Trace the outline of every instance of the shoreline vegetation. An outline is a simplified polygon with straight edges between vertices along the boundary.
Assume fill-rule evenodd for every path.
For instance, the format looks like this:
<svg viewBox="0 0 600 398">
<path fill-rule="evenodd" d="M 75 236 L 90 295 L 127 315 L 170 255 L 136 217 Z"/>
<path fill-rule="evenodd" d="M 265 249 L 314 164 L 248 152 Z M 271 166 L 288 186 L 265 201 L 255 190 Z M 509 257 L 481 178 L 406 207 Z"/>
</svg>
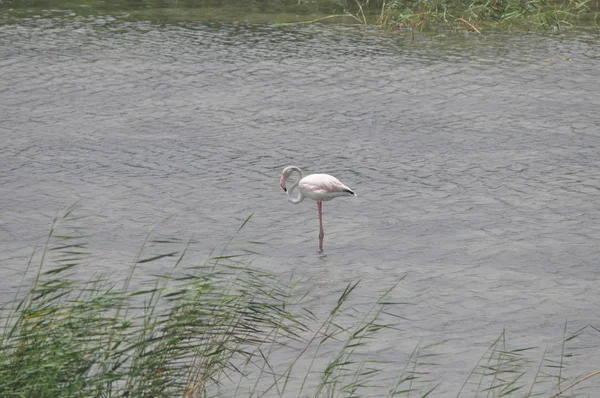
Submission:
<svg viewBox="0 0 600 398">
<path fill-rule="evenodd" d="M 372 350 L 377 341 L 410 332 L 410 322 L 400 314 L 407 303 L 394 302 L 393 293 L 402 286 L 402 279 L 370 300 L 353 300 L 353 293 L 359 282 L 337 287 L 340 298 L 321 314 L 316 314 L 297 280 L 283 281 L 251 266 L 252 250 L 236 248 L 232 238 L 222 253 L 194 266 L 184 266 L 188 245 L 177 239 L 155 239 L 150 231 L 137 256 L 127 271 L 127 277 L 118 284 L 89 274 L 90 252 L 74 206 L 56 215 L 44 247 L 31 257 L 20 287 L 13 298 L 0 309 L 0 397 L 202 397 L 219 395 L 240 397 L 287 396 L 342 397 L 378 396 L 385 397 L 424 397 L 436 395 L 445 371 L 440 364 L 443 355 L 435 353 L 444 343 L 417 346 L 397 360 L 381 359 Z M 598 375 L 600 371 L 573 378 L 567 376 L 575 339 L 588 327 L 570 333 L 565 321 L 563 338 L 558 343 L 558 353 L 550 355 L 547 348 L 539 359 L 531 347 L 512 349 L 504 332 L 485 350 L 455 397 L 546 396 L 570 396 Z M 158 262 L 165 273 L 138 287 L 133 284 L 134 270 Z M 180 244 L 180 250 L 160 252 L 161 244 Z"/>
<path fill-rule="evenodd" d="M 561 30 L 567 28 L 597 26 L 600 21 L 600 0 L 396 0 L 176 0 L 66 0 L 51 2 L 40 0 L 1 0 L 0 10 L 16 16 L 27 14 L 50 15 L 68 11 L 75 15 L 86 16 L 110 15 L 116 18 L 132 21 L 175 22 L 228 22 L 286 24 L 327 23 L 356 24 L 379 27 L 388 30 L 451 30 L 468 31 L 480 34 L 486 30 Z"/>
</svg>

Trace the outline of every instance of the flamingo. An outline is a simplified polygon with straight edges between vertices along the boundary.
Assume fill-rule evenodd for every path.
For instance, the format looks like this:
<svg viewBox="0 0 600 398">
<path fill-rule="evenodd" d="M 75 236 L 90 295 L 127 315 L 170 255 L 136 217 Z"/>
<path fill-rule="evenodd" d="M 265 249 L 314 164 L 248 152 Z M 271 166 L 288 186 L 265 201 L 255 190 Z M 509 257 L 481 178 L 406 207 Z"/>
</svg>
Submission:
<svg viewBox="0 0 600 398">
<path fill-rule="evenodd" d="M 331 200 L 339 196 L 357 196 L 355 192 L 341 182 L 336 178 L 327 174 L 314 174 L 303 177 L 303 173 L 301 169 L 295 166 L 288 166 L 283 170 L 280 182 L 282 189 L 286 192 L 288 201 L 294 204 L 299 204 L 307 197 L 316 201 L 318 210 L 320 226 L 319 241 L 319 252 L 323 253 L 323 242 L 324 234 L 322 218 L 322 202 Z M 286 181 L 293 172 L 300 174 L 298 178 L 287 190 Z M 299 194 L 295 198 L 292 193 L 297 186 L 299 189 Z"/>
</svg>

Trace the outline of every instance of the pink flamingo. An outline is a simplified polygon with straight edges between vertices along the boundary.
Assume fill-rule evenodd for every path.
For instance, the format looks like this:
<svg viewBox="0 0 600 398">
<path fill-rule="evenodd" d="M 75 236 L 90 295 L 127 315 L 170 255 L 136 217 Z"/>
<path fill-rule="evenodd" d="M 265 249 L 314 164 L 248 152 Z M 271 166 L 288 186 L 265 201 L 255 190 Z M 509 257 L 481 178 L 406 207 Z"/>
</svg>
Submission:
<svg viewBox="0 0 600 398">
<path fill-rule="evenodd" d="M 320 228 L 319 239 L 319 252 L 323 252 L 323 242 L 324 234 L 322 218 L 322 202 L 331 200 L 339 196 L 357 196 L 351 189 L 342 183 L 336 178 L 327 174 L 314 174 L 303 177 L 303 173 L 301 169 L 295 166 L 288 166 L 283 170 L 280 182 L 282 188 L 287 194 L 287 200 L 294 204 L 299 204 L 307 197 L 316 201 L 319 215 Z M 299 174 L 298 180 L 296 181 L 287 190 L 286 183 L 286 179 L 294 172 Z M 297 186 L 299 189 L 299 194 L 295 198 L 292 194 Z"/>
</svg>

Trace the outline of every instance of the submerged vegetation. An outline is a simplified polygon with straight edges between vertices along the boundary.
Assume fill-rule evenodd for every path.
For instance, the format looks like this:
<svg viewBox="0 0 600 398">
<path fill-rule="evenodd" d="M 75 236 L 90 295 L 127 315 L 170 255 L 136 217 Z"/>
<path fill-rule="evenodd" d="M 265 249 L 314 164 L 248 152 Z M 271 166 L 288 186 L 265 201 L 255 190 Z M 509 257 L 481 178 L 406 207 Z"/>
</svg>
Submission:
<svg viewBox="0 0 600 398">
<path fill-rule="evenodd" d="M 378 0 L 154 0 L 64 0 L 53 2 L 42 0 L 1 0 L 0 9 L 18 13 L 33 9 L 40 13 L 68 10 L 79 15 L 109 15 L 130 20 L 177 21 L 209 21 L 263 23 L 307 23 L 318 22 L 355 23 L 378 26 L 388 29 L 401 29 L 405 28 L 424 30 L 444 28 L 461 29 L 477 32 L 490 28 L 547 29 L 559 29 L 572 26 L 597 24 L 600 17 L 600 0 Z"/>
<path fill-rule="evenodd" d="M 439 366 L 435 346 L 419 346 L 400 363 L 381 360 L 369 350 L 371 343 L 389 333 L 399 334 L 398 325 L 408 322 L 397 313 L 401 306 L 391 300 L 395 287 L 391 287 L 369 305 L 352 305 L 352 295 L 359 282 L 354 282 L 341 289 L 338 301 L 320 318 L 308 305 L 296 282 L 283 283 L 273 276 L 250 266 L 247 259 L 248 251 L 235 254 L 231 248 L 197 266 L 183 266 L 187 245 L 177 252 L 144 254 L 149 244 L 165 242 L 148 238 L 120 286 L 100 278 L 80 278 L 87 273 L 88 249 L 71 207 L 55 219 L 44 249 L 36 258 L 36 269 L 1 312 L 0 359 L 0 397 L 201 397 L 219 395 L 244 397 L 285 396 L 337 397 L 384 396 L 426 397 L 434 394 L 439 384 L 430 370 Z M 600 372 L 595 372 L 569 382 L 564 375 L 570 353 L 567 347 L 584 329 L 569 335 L 566 327 L 559 359 L 544 356 L 535 362 L 526 357 L 530 349 L 509 349 L 504 332 L 486 351 L 458 392 L 457 397 L 492 396 L 529 396 L 570 393 Z M 146 286 L 132 287 L 134 269 L 156 261 L 170 262 L 169 269 Z"/>
</svg>

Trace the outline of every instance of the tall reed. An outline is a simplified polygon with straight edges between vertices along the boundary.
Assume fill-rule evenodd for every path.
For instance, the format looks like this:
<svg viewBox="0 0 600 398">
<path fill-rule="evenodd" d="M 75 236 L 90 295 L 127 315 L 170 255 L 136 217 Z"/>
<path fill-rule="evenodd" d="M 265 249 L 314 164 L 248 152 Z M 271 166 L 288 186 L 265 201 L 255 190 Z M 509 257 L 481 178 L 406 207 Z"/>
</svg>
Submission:
<svg viewBox="0 0 600 398">
<path fill-rule="evenodd" d="M 384 26 L 393 27 L 393 26 L 425 30 L 433 27 L 450 26 L 460 26 L 472 31 L 480 33 L 479 27 L 485 26 L 490 27 L 522 27 L 552 29 L 558 29 L 571 26 L 578 21 L 584 20 L 597 19 L 598 15 L 597 4 L 594 12 L 590 0 L 573 0 L 559 1 L 537 0 L 476 0 L 468 1 L 422 0 L 412 1 L 404 0 L 390 0 L 384 2 L 380 8 L 378 23 Z"/>
<path fill-rule="evenodd" d="M 361 321 L 355 324 L 352 334 L 337 324 L 345 314 L 348 297 L 357 285 L 352 283 L 343 291 L 337 304 L 325 322 L 311 332 L 311 328 L 317 321 L 311 311 L 304 307 L 294 291 L 296 282 L 282 283 L 273 276 L 250 266 L 247 256 L 229 249 L 199 265 L 180 268 L 188 248 L 175 252 L 144 255 L 146 242 L 121 284 L 98 278 L 81 278 L 88 272 L 90 259 L 86 237 L 79 229 L 79 218 L 72 207 L 56 215 L 31 282 L 23 282 L 12 301 L 2 311 L 3 330 L 0 339 L 0 397 L 202 397 L 223 389 L 230 392 L 252 379 L 250 396 L 289 394 L 293 382 L 296 362 L 316 345 L 323 347 L 330 340 L 347 339 L 317 388 L 317 396 L 332 396 L 334 391 L 365 388 L 375 372 L 350 359 L 364 342 L 392 323 L 383 323 L 384 310 L 392 305 L 386 292 Z M 149 286 L 131 287 L 135 268 L 156 261 L 171 262 L 170 268 Z M 281 348 L 291 349 L 295 358 L 282 372 L 272 368 L 270 354 Z M 237 375 L 242 377 L 237 384 L 231 382 Z"/>
<path fill-rule="evenodd" d="M 146 254 L 147 243 L 153 243 L 150 234 L 121 284 L 97 277 L 82 277 L 89 272 L 91 257 L 74 206 L 56 215 L 42 253 L 31 257 L 28 268 L 36 268 L 30 278 L 25 278 L 14 297 L 1 311 L 0 360 L 0 397 L 202 397 L 219 395 L 235 397 L 341 397 L 384 396 L 427 397 L 435 393 L 440 383 L 431 371 L 440 368 L 438 345 L 417 346 L 404 362 L 384 360 L 372 352 L 373 343 L 384 336 L 396 338 L 411 325 L 398 312 L 402 304 L 393 300 L 396 285 L 389 288 L 368 306 L 356 304 L 351 298 L 360 282 L 349 283 L 340 293 L 339 298 L 322 321 L 307 304 L 297 281 L 283 283 L 272 275 L 252 267 L 246 255 L 228 246 L 222 253 L 194 266 L 183 266 L 188 246 L 183 243 L 180 251 Z M 473 397 L 530 396 L 552 392 L 557 397 L 574 390 L 600 373 L 596 371 L 572 381 L 566 377 L 571 342 L 587 328 L 568 334 L 566 325 L 560 356 L 553 359 L 545 354 L 531 372 L 530 348 L 510 349 L 504 332 L 490 347 L 468 377 L 457 396 Z M 153 279 L 152 284 L 136 287 L 133 278 L 135 268 L 160 261 L 167 271 Z"/>
</svg>

